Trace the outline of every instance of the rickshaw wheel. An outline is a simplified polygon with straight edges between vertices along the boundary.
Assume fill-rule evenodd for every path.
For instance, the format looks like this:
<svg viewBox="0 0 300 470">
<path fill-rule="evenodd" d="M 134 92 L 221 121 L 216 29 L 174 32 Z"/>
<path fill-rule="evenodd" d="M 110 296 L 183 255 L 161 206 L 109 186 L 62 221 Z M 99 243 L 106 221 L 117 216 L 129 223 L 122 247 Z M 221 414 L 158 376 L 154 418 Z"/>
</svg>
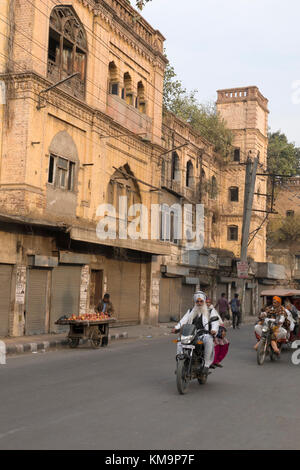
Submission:
<svg viewBox="0 0 300 470">
<path fill-rule="evenodd" d="M 79 343 L 79 338 L 69 338 L 69 344 L 70 348 L 74 348 L 78 347 Z"/>
<path fill-rule="evenodd" d="M 101 345 L 101 334 L 99 330 L 98 329 L 94 329 L 92 333 L 90 338 L 91 340 L 91 344 L 93 348 L 98 349 Z"/>
</svg>

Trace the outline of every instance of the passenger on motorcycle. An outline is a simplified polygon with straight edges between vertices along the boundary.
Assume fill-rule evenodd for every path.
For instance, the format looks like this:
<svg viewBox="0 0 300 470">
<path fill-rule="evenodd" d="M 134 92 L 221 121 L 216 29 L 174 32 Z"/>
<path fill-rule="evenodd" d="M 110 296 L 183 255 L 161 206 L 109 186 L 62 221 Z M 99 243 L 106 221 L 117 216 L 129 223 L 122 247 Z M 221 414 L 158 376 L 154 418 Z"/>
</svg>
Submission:
<svg viewBox="0 0 300 470">
<path fill-rule="evenodd" d="M 219 319 L 219 329 L 218 334 L 214 338 L 215 350 L 214 363 L 209 367 L 213 369 L 217 367 L 222 368 L 224 366 L 219 363 L 224 359 L 228 352 L 229 346 L 229 342 L 226 337 L 227 330 L 226 329 L 223 321 L 221 317 L 217 311 L 214 307 L 210 298 L 206 298 L 206 303 L 211 316 L 217 316 Z"/>
<path fill-rule="evenodd" d="M 298 316 L 299 312 L 298 311 L 294 305 L 292 305 L 290 301 L 286 301 L 285 304 L 285 308 L 287 316 L 287 321 L 290 323 L 286 326 L 288 326 L 289 338 L 293 332 L 295 336 L 298 332 L 296 326 L 298 326 L 298 322 L 299 320 Z"/>
<path fill-rule="evenodd" d="M 178 333 L 183 325 L 188 324 L 195 324 L 197 329 L 205 329 L 210 332 L 202 335 L 198 338 L 204 343 L 204 353 L 205 367 L 204 374 L 208 374 L 209 367 L 210 367 L 214 360 L 214 336 L 218 333 L 219 327 L 219 321 L 216 321 L 209 325 L 209 321 L 214 315 L 210 313 L 206 304 L 206 296 L 203 292 L 199 291 L 195 293 L 194 298 L 195 305 L 192 309 L 188 310 L 184 316 L 172 330 L 172 333 Z M 181 342 L 177 342 L 177 355 L 182 354 L 182 347 Z"/>
<path fill-rule="evenodd" d="M 285 309 L 282 305 L 282 299 L 274 295 L 272 305 L 264 309 L 264 312 L 261 312 L 259 322 L 255 326 L 255 332 L 257 337 L 260 338 L 262 334 L 262 330 L 265 319 L 276 319 L 276 325 L 273 334 L 271 344 L 273 349 L 276 354 L 281 354 L 277 344 L 279 340 L 288 340 L 288 333 L 287 329 L 283 328 L 283 324 L 287 322 L 287 314 Z M 253 347 L 256 349 L 258 348 L 259 342 Z"/>
</svg>

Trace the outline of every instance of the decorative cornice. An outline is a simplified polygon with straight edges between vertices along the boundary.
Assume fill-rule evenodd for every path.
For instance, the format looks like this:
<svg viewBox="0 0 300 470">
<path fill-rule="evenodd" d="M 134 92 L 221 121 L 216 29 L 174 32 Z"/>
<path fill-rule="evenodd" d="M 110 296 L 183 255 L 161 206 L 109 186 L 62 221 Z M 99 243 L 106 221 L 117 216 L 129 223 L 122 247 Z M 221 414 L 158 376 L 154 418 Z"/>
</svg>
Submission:
<svg viewBox="0 0 300 470">
<path fill-rule="evenodd" d="M 110 28 L 113 33 L 124 41 L 133 49 L 153 65 L 157 65 L 160 69 L 164 70 L 167 60 L 163 54 L 163 37 L 149 26 L 147 28 L 147 32 L 144 34 L 148 34 L 149 40 L 143 37 L 142 35 L 135 31 L 137 23 L 140 22 L 135 20 L 137 14 L 133 8 L 132 11 L 136 13 L 136 15 L 129 14 L 132 18 L 132 22 L 130 23 L 118 15 L 114 9 L 107 2 L 103 1 L 94 10 L 94 15 L 100 17 Z M 160 35 L 161 44 L 158 42 L 157 35 Z M 128 8 L 128 5 L 122 5 L 122 8 Z M 143 24 L 141 27 L 146 30 Z M 139 15 L 138 18 L 143 19 Z"/>
<path fill-rule="evenodd" d="M 111 117 L 97 109 L 91 107 L 79 99 L 72 96 L 62 89 L 57 88 L 52 90 L 47 97 L 47 103 L 64 111 L 88 124 L 94 131 L 98 130 L 102 130 L 104 134 L 118 135 L 121 133 L 127 133 L 127 135 L 120 137 L 119 141 L 134 148 L 143 153 L 148 155 L 152 153 L 153 147 L 152 143 L 143 143 L 140 136 L 138 136 L 114 121 Z M 14 99 L 18 98 L 19 93 L 23 97 L 24 93 L 32 93 L 37 97 L 39 93 L 52 84 L 48 80 L 34 72 L 14 74 L 0 74 L 0 80 L 6 81 L 9 89 L 14 91 L 13 96 Z M 10 91 L 7 97 L 9 100 Z"/>
</svg>

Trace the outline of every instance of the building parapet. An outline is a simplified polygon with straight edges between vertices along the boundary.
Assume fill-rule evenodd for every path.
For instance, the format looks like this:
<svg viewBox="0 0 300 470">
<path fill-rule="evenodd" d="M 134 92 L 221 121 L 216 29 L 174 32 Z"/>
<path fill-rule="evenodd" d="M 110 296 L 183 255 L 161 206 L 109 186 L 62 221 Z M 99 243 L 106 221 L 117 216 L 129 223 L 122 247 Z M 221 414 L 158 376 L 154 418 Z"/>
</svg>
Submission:
<svg viewBox="0 0 300 470">
<path fill-rule="evenodd" d="M 127 0 L 98 0 L 94 9 L 95 15 L 100 15 L 105 10 L 109 12 L 112 19 L 117 21 L 132 33 L 138 36 L 142 42 L 152 49 L 157 54 L 167 62 L 163 54 L 163 45 L 165 38 L 159 31 L 152 28 L 150 24 L 139 14 L 137 10 L 133 8 Z"/>
<path fill-rule="evenodd" d="M 246 101 L 250 101 L 257 100 L 261 106 L 265 111 L 269 113 L 268 106 L 268 100 L 259 91 L 258 87 L 254 86 L 250 86 L 248 87 L 234 88 L 219 90 L 217 91 L 218 97 L 217 104 L 230 103 L 235 102 Z"/>
</svg>

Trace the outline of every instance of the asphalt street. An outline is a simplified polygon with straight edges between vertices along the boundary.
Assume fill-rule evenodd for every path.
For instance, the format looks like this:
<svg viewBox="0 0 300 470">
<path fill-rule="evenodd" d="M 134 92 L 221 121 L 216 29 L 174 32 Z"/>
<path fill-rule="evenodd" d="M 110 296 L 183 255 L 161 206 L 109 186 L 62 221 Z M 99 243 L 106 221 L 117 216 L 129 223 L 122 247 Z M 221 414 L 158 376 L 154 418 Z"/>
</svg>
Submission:
<svg viewBox="0 0 300 470">
<path fill-rule="evenodd" d="M 213 371 L 206 385 L 200 386 L 196 380 L 191 383 L 187 394 L 182 396 L 177 393 L 175 377 L 175 346 L 172 342 L 173 336 L 119 341 L 97 351 L 84 346 L 76 350 L 62 350 L 8 358 L 7 365 L 0 367 L 0 449 L 101 449 L 124 450 L 185 449 L 299 449 L 300 419 L 299 391 L 300 387 L 300 367 L 292 364 L 290 351 L 283 352 L 280 360 L 273 363 L 268 360 L 261 368 L 256 362 L 256 354 L 252 348 L 255 341 L 252 326 L 245 326 L 240 330 L 229 330 L 230 350 L 224 362 L 224 368 Z"/>
</svg>

